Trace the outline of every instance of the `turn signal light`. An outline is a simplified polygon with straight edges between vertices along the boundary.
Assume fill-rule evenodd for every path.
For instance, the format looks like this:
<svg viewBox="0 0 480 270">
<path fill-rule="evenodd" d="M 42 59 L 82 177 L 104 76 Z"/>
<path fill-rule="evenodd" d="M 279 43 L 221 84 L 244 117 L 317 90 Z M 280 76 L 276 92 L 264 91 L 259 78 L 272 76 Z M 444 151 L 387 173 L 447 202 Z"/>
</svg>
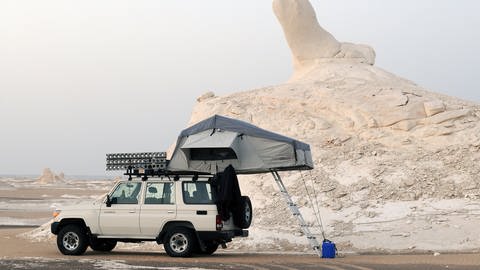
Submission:
<svg viewBox="0 0 480 270">
<path fill-rule="evenodd" d="M 55 210 L 52 214 L 53 218 L 55 218 L 59 215 L 61 211 L 59 210 Z"/>
</svg>

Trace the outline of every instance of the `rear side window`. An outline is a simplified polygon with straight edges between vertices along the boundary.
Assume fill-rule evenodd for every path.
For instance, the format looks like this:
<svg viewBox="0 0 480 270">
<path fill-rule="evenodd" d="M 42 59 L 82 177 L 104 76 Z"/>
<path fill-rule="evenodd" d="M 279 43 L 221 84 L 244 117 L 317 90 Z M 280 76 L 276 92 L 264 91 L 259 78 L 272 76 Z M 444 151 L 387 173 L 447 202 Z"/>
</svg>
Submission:
<svg viewBox="0 0 480 270">
<path fill-rule="evenodd" d="M 148 182 L 146 186 L 145 199 L 144 204 L 175 204 L 174 187 L 173 183 L 162 183 Z"/>
<path fill-rule="evenodd" d="M 212 192 L 210 184 L 207 182 L 197 181 L 195 182 L 183 182 L 182 187 L 184 203 L 187 204 L 214 204 L 215 200 L 214 196 Z"/>
</svg>

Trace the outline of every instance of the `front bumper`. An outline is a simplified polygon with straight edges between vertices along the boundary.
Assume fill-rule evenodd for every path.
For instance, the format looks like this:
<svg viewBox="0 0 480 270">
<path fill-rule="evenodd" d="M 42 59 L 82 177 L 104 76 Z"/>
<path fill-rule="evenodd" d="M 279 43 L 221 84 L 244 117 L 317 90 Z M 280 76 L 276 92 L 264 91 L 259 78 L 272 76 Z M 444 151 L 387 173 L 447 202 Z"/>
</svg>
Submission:
<svg viewBox="0 0 480 270">
<path fill-rule="evenodd" d="M 59 227 L 60 223 L 58 222 L 53 222 L 51 225 L 51 233 L 57 235 L 59 231 Z"/>
</svg>

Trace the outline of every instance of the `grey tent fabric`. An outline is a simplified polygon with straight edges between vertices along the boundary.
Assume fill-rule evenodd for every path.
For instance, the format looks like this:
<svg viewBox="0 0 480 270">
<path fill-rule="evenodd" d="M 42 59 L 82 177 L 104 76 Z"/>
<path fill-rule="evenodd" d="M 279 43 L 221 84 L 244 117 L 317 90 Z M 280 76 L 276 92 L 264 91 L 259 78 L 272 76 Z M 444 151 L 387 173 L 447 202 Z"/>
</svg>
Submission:
<svg viewBox="0 0 480 270">
<path fill-rule="evenodd" d="M 178 138 L 176 146 L 167 169 L 173 171 L 208 173 L 214 174 L 225 169 L 228 165 L 232 165 L 238 174 L 264 173 L 273 170 L 303 170 L 314 169 L 309 145 L 294 139 L 268 131 L 242 121 L 221 116 L 215 115 L 196 124 L 182 131 Z"/>
<path fill-rule="evenodd" d="M 301 142 L 285 136 L 262 129 L 251 124 L 240 120 L 233 119 L 218 115 L 215 115 L 198 123 L 186 129 L 181 132 L 180 137 L 184 137 L 201 132 L 202 131 L 214 129 L 219 129 L 238 132 L 238 133 L 252 136 L 261 138 L 265 138 L 273 140 L 285 142 L 293 144 L 298 149 L 306 150 L 310 151 L 310 148 L 308 144 Z"/>
</svg>

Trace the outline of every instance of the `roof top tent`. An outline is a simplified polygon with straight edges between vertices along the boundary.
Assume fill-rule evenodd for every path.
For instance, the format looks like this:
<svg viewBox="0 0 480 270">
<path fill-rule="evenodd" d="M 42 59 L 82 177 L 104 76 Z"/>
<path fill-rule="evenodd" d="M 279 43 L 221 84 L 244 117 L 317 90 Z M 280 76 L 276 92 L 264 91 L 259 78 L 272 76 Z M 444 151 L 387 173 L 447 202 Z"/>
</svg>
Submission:
<svg viewBox="0 0 480 270">
<path fill-rule="evenodd" d="M 280 171 L 309 170 L 314 168 L 309 145 L 294 139 L 265 130 L 248 123 L 218 115 L 214 115 L 182 131 L 178 138 L 176 146 L 166 170 L 173 172 L 190 172 L 214 174 L 222 171 L 229 165 L 233 166 L 237 174 L 271 173 L 288 205 L 315 252 L 321 257 L 320 245 L 311 233 L 297 207 L 293 202 L 286 189 L 278 172 Z"/>
<path fill-rule="evenodd" d="M 168 166 L 168 171 L 185 171 L 214 174 L 224 169 L 231 164 L 239 174 L 269 173 L 273 171 L 302 170 L 314 169 L 309 145 L 294 139 L 271 132 L 242 121 L 215 115 L 196 124 L 182 131 L 178 138 L 176 146 Z"/>
</svg>

